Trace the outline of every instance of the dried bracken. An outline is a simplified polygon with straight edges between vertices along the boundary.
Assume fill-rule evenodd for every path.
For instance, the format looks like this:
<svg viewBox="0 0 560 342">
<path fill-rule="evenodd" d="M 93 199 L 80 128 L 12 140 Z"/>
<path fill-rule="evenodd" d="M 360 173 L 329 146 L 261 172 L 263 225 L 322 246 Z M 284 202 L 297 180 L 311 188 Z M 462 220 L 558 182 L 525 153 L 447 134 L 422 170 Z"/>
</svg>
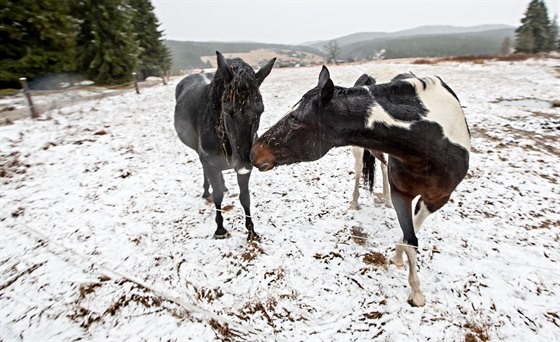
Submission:
<svg viewBox="0 0 560 342">
<path fill-rule="evenodd" d="M 363 262 L 376 268 L 380 268 L 387 269 L 387 265 L 388 263 L 386 258 L 383 254 L 376 252 L 370 252 L 365 254 L 363 258 Z"/>
</svg>

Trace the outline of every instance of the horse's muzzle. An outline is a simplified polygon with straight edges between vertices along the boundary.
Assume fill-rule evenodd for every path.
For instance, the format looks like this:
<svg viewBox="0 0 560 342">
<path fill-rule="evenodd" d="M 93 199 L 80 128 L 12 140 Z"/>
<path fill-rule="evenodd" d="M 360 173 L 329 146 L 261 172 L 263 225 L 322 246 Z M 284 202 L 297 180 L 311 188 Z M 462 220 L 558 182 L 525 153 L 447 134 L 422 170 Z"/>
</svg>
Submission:
<svg viewBox="0 0 560 342">
<path fill-rule="evenodd" d="M 268 171 L 274 168 L 275 163 L 275 159 L 274 155 L 271 150 L 268 146 L 261 142 L 258 142 L 253 145 L 251 152 L 251 161 L 254 166 L 258 168 L 260 172 Z"/>
</svg>

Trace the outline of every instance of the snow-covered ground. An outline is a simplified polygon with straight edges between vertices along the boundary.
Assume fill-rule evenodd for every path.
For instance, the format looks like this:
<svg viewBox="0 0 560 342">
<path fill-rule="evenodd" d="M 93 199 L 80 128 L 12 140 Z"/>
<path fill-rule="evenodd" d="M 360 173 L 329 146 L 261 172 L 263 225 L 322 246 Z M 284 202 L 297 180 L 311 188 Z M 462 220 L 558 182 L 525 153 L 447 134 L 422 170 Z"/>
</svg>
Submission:
<svg viewBox="0 0 560 342">
<path fill-rule="evenodd" d="M 251 182 L 253 221 L 263 241 L 248 245 L 234 172 L 226 172 L 225 179 L 230 191 L 223 204 L 232 208 L 223 215 L 232 237 L 226 240 L 212 240 L 215 227 L 213 205 L 202 199 L 202 170 L 195 153 L 179 142 L 173 127 L 174 85 L 159 85 L 142 91 L 74 105 L 50 113 L 52 120 L 23 120 L 0 128 L 1 223 L 0 288 L 0 340 L 291 340 L 345 341 L 350 340 L 529 340 L 560 341 L 560 145 L 560 113 L 557 108 L 541 109 L 506 106 L 499 99 L 560 99 L 559 60 L 547 59 L 522 62 L 450 63 L 426 65 L 386 62 L 330 67 L 335 84 L 349 86 L 364 72 L 382 82 L 409 70 L 420 76 L 439 75 L 456 91 L 464 106 L 471 130 L 473 150 L 469 174 L 444 208 L 429 218 L 420 233 L 419 275 L 427 306 L 415 309 L 406 303 L 408 295 L 407 270 L 372 262 L 391 256 L 400 233 L 394 210 L 375 205 L 371 197 L 362 191 L 360 211 L 348 211 L 353 183 L 353 162 L 349 148 L 334 149 L 317 162 L 281 167 L 265 174 L 254 170 Z M 261 87 L 266 109 L 261 122 L 262 132 L 282 116 L 316 83 L 320 67 L 274 70 Z"/>
</svg>

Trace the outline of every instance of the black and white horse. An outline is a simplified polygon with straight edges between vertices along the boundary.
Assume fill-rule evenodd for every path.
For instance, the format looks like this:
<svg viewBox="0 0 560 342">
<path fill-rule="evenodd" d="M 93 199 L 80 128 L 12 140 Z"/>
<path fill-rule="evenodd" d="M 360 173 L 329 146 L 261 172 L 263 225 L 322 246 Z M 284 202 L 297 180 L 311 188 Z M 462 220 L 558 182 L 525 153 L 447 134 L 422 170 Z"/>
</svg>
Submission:
<svg viewBox="0 0 560 342">
<path fill-rule="evenodd" d="M 259 235 L 255 233 L 250 212 L 249 180 L 252 167 L 250 160 L 251 147 L 257 136 L 260 120 L 264 107 L 259 87 L 272 70 L 275 59 L 271 60 L 256 73 L 252 68 L 241 59 L 225 59 L 222 54 L 216 51 L 218 68 L 215 75 L 195 74 L 185 78 L 176 86 L 176 103 L 174 121 L 176 132 L 183 143 L 197 152 L 203 167 L 204 179 L 204 198 L 210 197 L 209 186 L 212 185 L 212 199 L 215 205 L 217 229 L 214 238 L 224 238 L 229 235 L 223 224 L 221 205 L 225 188 L 222 171 L 233 168 L 237 173 L 237 179 L 240 190 L 239 198 L 245 213 L 245 224 L 248 231 L 248 240 L 257 240 Z"/>
<path fill-rule="evenodd" d="M 267 171 L 276 166 L 320 159 L 333 147 L 351 145 L 389 154 L 388 166 L 391 197 L 403 235 L 402 243 L 397 243 L 395 256 L 390 260 L 397 265 L 403 265 L 402 252 L 407 254 L 409 270 L 409 283 L 412 289 L 409 300 L 412 305 L 421 306 L 425 304 L 417 272 L 416 257 L 418 244 L 417 233 L 426 218 L 445 204 L 454 190 L 466 175 L 469 163 L 470 135 L 462 109 L 456 94 L 438 77 L 417 78 L 411 74 L 398 75 L 389 83 L 363 87 L 342 88 L 334 86 L 327 69 L 323 66 L 317 86 L 306 93 L 290 112 L 260 137 L 253 146 L 251 156 L 252 163 L 261 171 Z M 416 196 L 420 196 L 413 212 L 412 203 Z"/>
</svg>

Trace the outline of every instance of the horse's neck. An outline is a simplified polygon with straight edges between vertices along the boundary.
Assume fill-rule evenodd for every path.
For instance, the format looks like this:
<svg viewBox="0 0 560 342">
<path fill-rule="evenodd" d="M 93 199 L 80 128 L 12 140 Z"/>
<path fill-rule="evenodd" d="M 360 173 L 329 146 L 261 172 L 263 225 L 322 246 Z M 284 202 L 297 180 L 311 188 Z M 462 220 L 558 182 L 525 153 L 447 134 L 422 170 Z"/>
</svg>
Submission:
<svg viewBox="0 0 560 342">
<path fill-rule="evenodd" d="M 366 95 L 361 94 L 357 95 L 350 95 L 342 99 L 343 102 L 339 105 L 340 120 L 336 125 L 338 146 L 358 146 L 364 148 L 378 151 L 395 155 L 400 155 L 404 152 L 402 148 L 403 141 L 408 139 L 406 136 L 406 129 L 410 128 L 411 123 L 401 123 L 396 121 L 380 107 L 373 97 Z"/>
</svg>

